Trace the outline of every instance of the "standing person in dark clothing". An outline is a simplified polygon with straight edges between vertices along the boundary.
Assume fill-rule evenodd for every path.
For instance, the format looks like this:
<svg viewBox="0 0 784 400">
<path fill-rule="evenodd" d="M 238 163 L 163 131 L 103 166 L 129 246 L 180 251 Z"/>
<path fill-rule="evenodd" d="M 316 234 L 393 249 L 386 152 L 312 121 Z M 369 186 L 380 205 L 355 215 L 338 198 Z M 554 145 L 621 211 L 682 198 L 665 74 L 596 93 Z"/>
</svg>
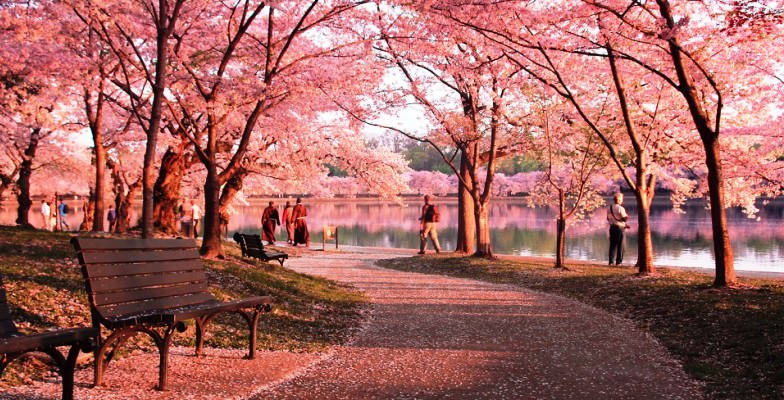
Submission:
<svg viewBox="0 0 784 400">
<path fill-rule="evenodd" d="M 296 198 L 296 204 L 293 208 L 291 216 L 294 226 L 294 240 L 293 245 L 304 244 L 308 247 L 309 245 L 309 234 L 306 221 L 307 211 L 305 207 L 301 203 L 301 198 Z"/>
<path fill-rule="evenodd" d="M 266 240 L 270 245 L 274 244 L 276 240 L 275 236 L 275 232 L 276 226 L 280 224 L 279 215 L 277 209 L 274 205 L 274 201 L 270 201 L 268 206 L 264 209 L 261 221 L 262 223 L 262 240 Z"/>
<path fill-rule="evenodd" d="M 62 198 L 58 207 L 58 214 L 60 218 L 60 229 L 63 231 L 69 231 L 70 227 L 66 220 L 67 215 L 70 213 L 70 209 Z"/>
<path fill-rule="evenodd" d="M 622 205 L 623 197 L 623 193 L 616 193 L 614 196 L 614 203 L 607 209 L 607 220 L 609 224 L 609 234 L 610 238 L 609 255 L 609 265 L 619 265 L 623 262 L 624 238 L 624 230 L 628 228 L 626 222 L 628 218 L 626 211 Z"/>
<path fill-rule="evenodd" d="M 421 215 L 419 219 L 420 223 L 420 250 L 418 254 L 424 254 L 427 246 L 427 240 L 429 236 L 437 253 L 440 253 L 440 246 L 437 233 L 437 223 L 440 219 L 440 215 L 436 206 L 430 203 L 430 195 L 424 195 L 424 204 L 421 211 Z"/>
<path fill-rule="evenodd" d="M 110 205 L 109 208 L 107 215 L 107 219 L 109 223 L 108 230 L 110 232 L 114 232 L 115 230 L 117 219 L 117 213 L 113 205 Z"/>
</svg>

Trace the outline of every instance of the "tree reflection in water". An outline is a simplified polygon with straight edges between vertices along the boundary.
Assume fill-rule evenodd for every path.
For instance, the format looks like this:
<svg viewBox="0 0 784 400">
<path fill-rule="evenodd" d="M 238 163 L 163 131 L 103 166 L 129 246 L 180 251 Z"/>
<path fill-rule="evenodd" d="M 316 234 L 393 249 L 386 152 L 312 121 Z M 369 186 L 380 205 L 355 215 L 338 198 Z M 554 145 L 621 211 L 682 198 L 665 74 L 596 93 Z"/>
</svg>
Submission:
<svg viewBox="0 0 784 400">
<path fill-rule="evenodd" d="M 402 206 L 395 203 L 370 200 L 306 200 L 312 244 L 320 243 L 323 225 L 336 225 L 340 227 L 340 245 L 418 249 L 418 217 L 422 199 L 418 198 Z M 686 213 L 675 213 L 669 204 L 661 201 L 654 203 L 651 212 L 656 265 L 668 265 L 713 268 L 710 214 L 701 202 L 692 202 L 685 206 Z M 523 199 L 495 199 L 490 212 L 494 251 L 500 254 L 543 256 L 554 256 L 555 238 L 555 221 L 553 212 L 542 208 L 528 208 Z M 731 239 L 733 243 L 737 269 L 784 272 L 784 200 L 778 199 L 761 208 L 758 218 L 750 219 L 738 209 L 728 209 Z M 604 261 L 607 253 L 607 231 L 604 209 L 600 209 L 588 220 L 567 228 L 566 256 L 569 258 Z M 457 218 L 457 203 L 451 199 L 438 199 L 437 203 L 442 216 L 439 225 L 439 236 L 443 249 L 453 249 L 455 245 Z M 252 232 L 259 230 L 261 213 L 266 200 L 260 200 L 251 206 L 239 207 L 229 226 L 230 234 L 235 231 Z M 628 201 L 625 206 L 631 217 L 632 228 L 627 236 L 626 259 L 633 262 L 636 257 L 635 205 Z M 11 225 L 15 217 L 15 207 L 6 206 L 0 209 L 0 224 Z M 81 209 L 71 217 L 76 227 L 82 218 Z M 36 224 L 39 210 L 35 207 L 31 212 L 31 221 Z"/>
</svg>

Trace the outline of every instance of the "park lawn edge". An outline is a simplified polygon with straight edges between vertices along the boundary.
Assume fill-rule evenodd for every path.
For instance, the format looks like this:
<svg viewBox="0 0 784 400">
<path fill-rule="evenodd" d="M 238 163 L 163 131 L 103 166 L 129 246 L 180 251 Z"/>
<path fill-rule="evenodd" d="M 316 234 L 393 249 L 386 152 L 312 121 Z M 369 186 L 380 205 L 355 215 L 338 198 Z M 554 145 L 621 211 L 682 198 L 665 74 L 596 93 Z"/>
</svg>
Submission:
<svg viewBox="0 0 784 400">
<path fill-rule="evenodd" d="M 654 276 L 639 276 L 634 269 L 627 267 L 610 267 L 586 263 L 569 263 L 566 269 L 555 269 L 552 262 L 511 260 L 507 258 L 491 260 L 447 254 L 438 256 L 400 258 L 377 261 L 378 266 L 404 271 L 446 275 L 504 284 L 564 296 L 634 321 L 640 329 L 650 332 L 681 362 L 686 372 L 701 383 L 706 399 L 784 399 L 784 281 L 775 279 L 740 279 L 738 285 L 732 288 L 716 289 L 711 286 L 713 277 L 702 273 L 674 268 L 660 268 Z"/>
<path fill-rule="evenodd" d="M 210 290 L 218 299 L 226 300 L 255 295 L 270 295 L 275 299 L 272 311 L 263 315 L 259 324 L 257 346 L 258 350 L 280 350 L 296 352 L 323 352 L 336 345 L 344 344 L 360 329 L 369 309 L 369 302 L 365 294 L 347 285 L 295 272 L 276 263 L 269 263 L 241 257 L 239 248 L 234 243 L 224 242 L 225 260 L 203 260 L 209 280 Z M 68 242 L 74 233 L 59 233 L 0 226 L 0 272 L 3 276 L 13 319 L 19 329 L 26 334 L 60 328 L 90 326 L 90 311 L 76 254 Z M 247 325 L 238 315 L 230 313 L 218 317 L 211 323 L 206 345 L 211 347 L 247 349 Z M 0 387 L 29 383 L 56 373 L 40 365 L 46 358 L 32 357 L 13 362 L 0 378 Z M 120 356 L 131 354 L 156 351 L 150 339 L 144 335 L 140 335 L 121 347 Z M 174 345 L 191 346 L 195 345 L 195 326 L 190 322 L 187 331 L 175 336 Z M 92 357 L 89 353 L 82 365 L 88 368 Z"/>
</svg>

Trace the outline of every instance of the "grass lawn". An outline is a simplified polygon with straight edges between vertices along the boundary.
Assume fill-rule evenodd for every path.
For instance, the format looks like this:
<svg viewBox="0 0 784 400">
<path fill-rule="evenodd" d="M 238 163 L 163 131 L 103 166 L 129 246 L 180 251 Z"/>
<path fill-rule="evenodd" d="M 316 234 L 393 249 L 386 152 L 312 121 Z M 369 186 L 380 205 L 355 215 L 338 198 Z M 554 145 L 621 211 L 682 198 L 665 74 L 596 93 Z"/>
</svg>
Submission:
<svg viewBox="0 0 784 400">
<path fill-rule="evenodd" d="M 271 295 L 276 299 L 272 312 L 263 315 L 259 326 L 258 349 L 316 352 L 346 341 L 362 320 L 367 301 L 363 294 L 346 286 L 323 279 L 297 273 L 275 264 L 240 258 L 240 250 L 232 242 L 223 245 L 228 257 L 226 261 L 205 261 L 210 283 L 210 291 L 217 297 L 224 300 L 253 295 Z M 20 330 L 27 332 L 37 332 L 59 327 L 90 326 L 90 314 L 79 265 L 69 241 L 71 234 L 26 230 L 0 226 L 0 274 L 4 275 L 5 286 L 12 309 L 13 318 Z M 231 314 L 217 318 L 211 325 L 207 339 L 207 346 L 237 348 L 247 348 L 247 324 L 238 316 Z M 34 365 L 40 361 L 34 359 L 13 363 L 4 374 L 0 385 L 10 385 L 23 383 L 46 372 Z M 120 349 L 126 354 L 137 351 L 156 351 L 147 335 L 140 335 Z M 193 346 L 195 342 L 195 328 L 191 323 L 187 332 L 175 336 L 175 345 Z"/>
<path fill-rule="evenodd" d="M 703 383 L 706 397 L 712 399 L 784 399 L 784 282 L 780 280 L 741 279 L 738 287 L 727 289 L 711 288 L 712 276 L 676 269 L 660 269 L 657 276 L 637 277 L 631 268 L 607 267 L 590 264 L 570 264 L 567 271 L 554 269 L 550 264 L 514 261 L 506 259 L 490 260 L 444 255 L 383 260 L 381 266 L 399 270 L 453 276 L 507 284 L 565 296 L 635 321 L 640 328 L 651 333 L 668 348 L 673 355 L 681 360 L 687 373 Z"/>
</svg>

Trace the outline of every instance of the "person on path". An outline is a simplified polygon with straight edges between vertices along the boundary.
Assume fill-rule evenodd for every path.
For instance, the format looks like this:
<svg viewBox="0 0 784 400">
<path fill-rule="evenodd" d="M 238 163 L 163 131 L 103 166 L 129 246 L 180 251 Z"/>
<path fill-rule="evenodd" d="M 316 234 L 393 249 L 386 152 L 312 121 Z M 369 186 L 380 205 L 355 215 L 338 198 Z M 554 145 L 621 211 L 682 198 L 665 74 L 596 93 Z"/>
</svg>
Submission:
<svg viewBox="0 0 784 400">
<path fill-rule="evenodd" d="M 70 227 L 66 220 L 67 215 L 69 214 L 70 210 L 65 202 L 62 198 L 58 207 L 58 213 L 60 220 L 60 229 L 63 231 L 69 231 Z"/>
<path fill-rule="evenodd" d="M 43 200 L 41 202 L 41 213 L 43 222 L 42 227 L 45 230 L 50 230 L 51 208 L 47 202 Z"/>
<path fill-rule="evenodd" d="M 301 203 L 301 198 L 296 198 L 296 205 L 294 206 L 290 217 L 294 225 L 294 237 L 293 246 L 297 246 L 297 244 L 304 244 L 309 248 L 309 234 L 307 224 L 306 222 L 307 212 L 306 208 Z"/>
<path fill-rule="evenodd" d="M 624 240 L 624 230 L 628 228 L 626 223 L 628 216 L 623 206 L 623 193 L 616 193 L 614 196 L 614 204 L 610 205 L 607 211 L 607 220 L 609 224 L 609 265 L 621 265 L 623 260 Z"/>
<path fill-rule="evenodd" d="M 113 205 L 110 205 L 109 208 L 107 215 L 107 219 L 109 224 L 108 227 L 108 231 L 110 232 L 114 232 L 116 227 L 117 219 L 117 213 Z"/>
<path fill-rule="evenodd" d="M 180 213 L 181 229 L 184 236 L 188 238 L 192 237 L 193 233 L 193 211 L 192 207 L 193 205 L 192 200 L 187 200 L 182 203 L 180 209 Z"/>
<path fill-rule="evenodd" d="M 292 245 L 294 236 L 293 231 L 293 221 L 291 217 L 291 213 L 292 209 L 290 201 L 286 201 L 283 211 L 282 216 L 282 223 L 286 230 L 287 236 L 287 243 Z"/>
<path fill-rule="evenodd" d="M 420 238 L 420 250 L 418 254 L 424 254 L 427 247 L 427 238 L 430 237 L 436 253 L 440 253 L 440 246 L 437 233 L 437 222 L 439 222 L 440 216 L 439 212 L 436 206 L 430 203 L 430 195 L 424 195 L 424 204 L 421 211 L 421 215 L 419 219 L 420 223 L 420 230 L 419 234 Z"/>
<path fill-rule="evenodd" d="M 266 240 L 268 244 L 272 245 L 276 242 L 275 233 L 276 226 L 280 224 L 280 220 L 277 208 L 275 206 L 273 201 L 270 201 L 268 207 L 265 208 L 263 212 L 261 221 L 262 223 L 262 240 Z"/>
<path fill-rule="evenodd" d="M 198 204 L 191 200 L 192 212 L 192 223 L 193 237 L 196 238 L 198 237 L 200 220 L 203 218 L 203 214 L 202 210 Z"/>
</svg>

